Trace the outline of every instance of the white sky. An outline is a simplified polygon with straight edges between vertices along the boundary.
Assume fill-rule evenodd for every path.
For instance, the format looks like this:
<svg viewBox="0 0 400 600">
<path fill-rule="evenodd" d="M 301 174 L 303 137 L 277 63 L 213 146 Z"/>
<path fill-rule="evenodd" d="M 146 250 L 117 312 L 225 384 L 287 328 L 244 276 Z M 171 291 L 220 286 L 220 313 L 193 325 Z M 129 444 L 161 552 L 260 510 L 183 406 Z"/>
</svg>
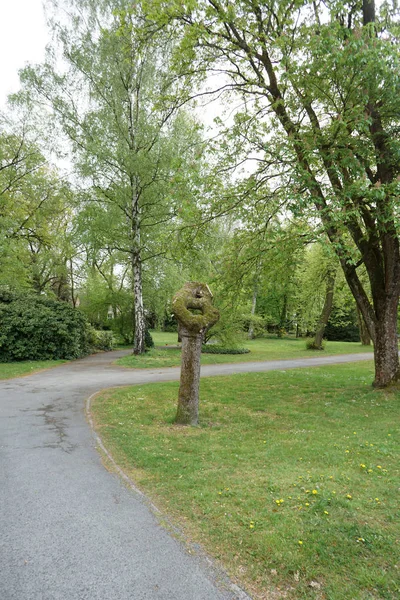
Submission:
<svg viewBox="0 0 400 600">
<path fill-rule="evenodd" d="M 28 62 L 36 63 L 43 60 L 45 47 L 49 39 L 42 6 L 42 0 L 0 0 L 0 108 L 4 107 L 8 94 L 15 92 L 19 89 L 19 83 L 18 70 L 25 66 Z"/>
<path fill-rule="evenodd" d="M 38 63 L 43 61 L 45 53 L 45 46 L 50 40 L 45 21 L 43 6 L 43 0 L 0 0 L 0 110 L 4 108 L 9 94 L 19 90 L 19 80 L 18 71 L 28 63 Z M 200 99 L 200 108 L 195 111 L 199 119 L 208 127 L 212 127 L 215 114 L 221 115 L 222 109 L 221 102 L 216 101 L 201 108 L 202 101 Z"/>
</svg>

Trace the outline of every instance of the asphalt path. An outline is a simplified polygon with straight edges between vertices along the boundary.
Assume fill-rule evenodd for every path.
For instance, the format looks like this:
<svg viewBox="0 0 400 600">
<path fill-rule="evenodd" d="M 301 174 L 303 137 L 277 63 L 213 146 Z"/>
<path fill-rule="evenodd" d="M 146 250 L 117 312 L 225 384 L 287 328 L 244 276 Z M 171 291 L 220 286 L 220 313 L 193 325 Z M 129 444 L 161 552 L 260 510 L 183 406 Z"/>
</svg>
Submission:
<svg viewBox="0 0 400 600">
<path fill-rule="evenodd" d="M 116 474 L 105 469 L 96 447 L 100 444 L 85 414 L 85 404 L 90 396 L 101 389 L 124 385 L 175 380 L 179 378 L 180 368 L 146 369 L 124 369 L 111 362 L 128 352 L 120 351 L 95 355 L 28 376 L 0 382 L 0 600 L 242 600 L 249 597 L 225 577 L 199 549 L 181 542 L 163 523 L 146 498 Z M 202 366 L 202 376 L 223 375 L 343 363 L 372 359 L 370 352 L 348 355 L 279 361 Z"/>
</svg>

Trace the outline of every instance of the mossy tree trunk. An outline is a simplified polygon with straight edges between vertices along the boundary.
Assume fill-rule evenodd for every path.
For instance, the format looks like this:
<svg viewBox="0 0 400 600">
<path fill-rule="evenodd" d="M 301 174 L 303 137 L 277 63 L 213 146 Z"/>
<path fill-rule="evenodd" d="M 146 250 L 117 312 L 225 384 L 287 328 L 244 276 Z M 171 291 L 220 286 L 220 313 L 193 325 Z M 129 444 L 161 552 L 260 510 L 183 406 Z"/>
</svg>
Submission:
<svg viewBox="0 0 400 600">
<path fill-rule="evenodd" d="M 219 320 L 219 313 L 212 305 L 212 295 L 207 285 L 197 282 L 189 282 L 175 295 L 172 305 L 172 309 L 179 325 L 179 331 L 182 341 L 182 357 L 180 383 L 177 412 L 175 422 L 182 425 L 197 425 L 199 410 L 199 389 L 201 348 L 204 332 Z"/>
<path fill-rule="evenodd" d="M 202 333 L 192 334 L 185 328 L 181 328 L 182 348 L 182 360 L 177 412 L 175 421 L 179 424 L 198 425 L 199 403 L 199 391 L 200 369 L 201 347 L 203 338 Z"/>
</svg>

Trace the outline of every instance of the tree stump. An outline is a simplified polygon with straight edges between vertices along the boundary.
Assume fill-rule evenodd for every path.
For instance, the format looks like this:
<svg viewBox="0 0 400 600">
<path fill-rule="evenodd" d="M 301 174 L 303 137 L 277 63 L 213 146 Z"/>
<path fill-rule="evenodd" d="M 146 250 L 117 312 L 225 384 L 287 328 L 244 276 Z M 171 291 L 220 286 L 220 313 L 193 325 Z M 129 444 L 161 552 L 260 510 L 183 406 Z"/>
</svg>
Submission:
<svg viewBox="0 0 400 600">
<path fill-rule="evenodd" d="M 188 282 L 175 294 L 172 305 L 172 310 L 179 324 L 179 333 L 182 339 L 182 354 L 181 371 L 177 413 L 175 422 L 184 425 L 198 425 L 199 396 L 200 364 L 201 348 L 204 332 L 217 322 L 219 318 L 219 311 L 212 304 L 213 295 L 206 284 L 198 282 Z"/>
</svg>

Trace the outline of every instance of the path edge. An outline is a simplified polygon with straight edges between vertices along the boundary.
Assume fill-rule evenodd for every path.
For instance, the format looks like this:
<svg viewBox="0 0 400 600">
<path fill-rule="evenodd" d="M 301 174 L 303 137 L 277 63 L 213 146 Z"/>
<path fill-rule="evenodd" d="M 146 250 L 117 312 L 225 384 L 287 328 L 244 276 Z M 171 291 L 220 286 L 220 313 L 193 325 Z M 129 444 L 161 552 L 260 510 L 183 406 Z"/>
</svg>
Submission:
<svg viewBox="0 0 400 600">
<path fill-rule="evenodd" d="M 232 600 L 253 600 L 243 589 L 233 582 L 223 568 L 216 565 L 214 560 L 207 554 L 199 544 L 194 545 L 186 536 L 179 526 L 172 522 L 167 514 L 159 509 L 149 497 L 143 492 L 138 487 L 135 483 L 118 464 L 102 440 L 100 435 L 97 433 L 91 411 L 92 401 L 95 397 L 102 393 L 116 388 L 105 388 L 95 392 L 88 397 L 85 402 L 85 414 L 91 430 L 91 433 L 96 445 L 101 451 L 112 466 L 115 472 L 149 509 L 157 519 L 160 525 L 170 533 L 172 532 L 177 543 L 181 545 L 185 552 L 200 563 L 212 576 L 212 580 L 217 587 L 227 590 L 233 594 Z M 121 387 L 129 387 L 136 384 L 129 384 Z"/>
</svg>

